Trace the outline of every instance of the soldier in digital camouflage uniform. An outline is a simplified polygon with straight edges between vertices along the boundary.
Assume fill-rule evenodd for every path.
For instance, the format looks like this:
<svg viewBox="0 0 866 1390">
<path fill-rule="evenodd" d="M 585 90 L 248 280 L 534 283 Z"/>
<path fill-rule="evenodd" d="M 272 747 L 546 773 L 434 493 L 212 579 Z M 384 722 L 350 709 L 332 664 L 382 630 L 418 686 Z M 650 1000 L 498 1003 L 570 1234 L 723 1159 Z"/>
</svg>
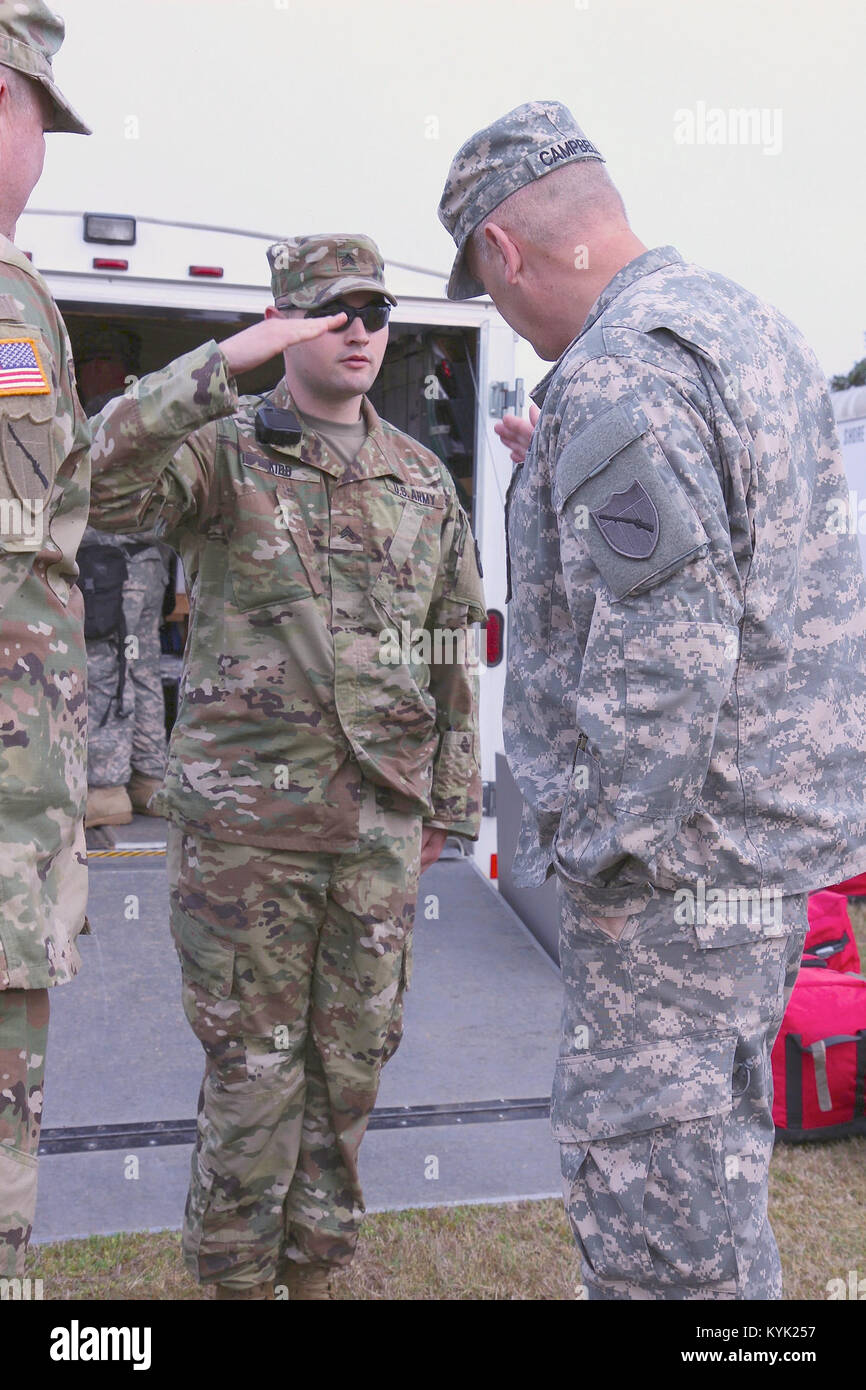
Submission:
<svg viewBox="0 0 866 1390">
<path fill-rule="evenodd" d="M 145 536 L 113 536 L 88 525 L 82 538 L 82 546 L 103 545 L 122 552 L 128 566 L 122 599 L 126 633 L 121 653 L 121 635 L 87 642 L 88 672 L 88 789 L 86 827 L 129 824 L 134 810 L 147 815 L 149 798 L 158 790 L 164 776 L 166 755 L 165 709 L 160 668 L 160 627 L 165 590 L 169 575 L 168 548 Z M 77 339 L 75 358 L 81 399 L 87 416 L 97 414 L 109 400 L 122 393 L 130 376 L 139 371 L 140 339 L 130 331 L 99 323 Z"/>
<path fill-rule="evenodd" d="M 448 832 L 477 839 L 481 813 L 476 674 L 460 649 L 443 642 L 394 665 L 389 633 L 462 635 L 485 614 L 473 537 L 448 470 L 432 453 L 378 417 L 364 394 L 378 374 L 387 341 L 383 264 L 375 244 L 363 236 L 320 236 L 277 243 L 269 251 L 277 322 L 348 306 L 354 317 L 321 339 L 285 353 L 285 376 L 267 400 L 237 397 L 214 344 L 185 359 L 201 396 L 234 413 L 191 433 L 180 451 L 164 446 L 145 411 L 122 444 L 94 434 L 93 522 L 105 529 L 153 528 L 179 551 L 190 586 L 191 627 L 165 783 L 154 804 L 172 820 L 168 854 L 172 931 L 182 965 L 184 1009 L 207 1057 L 184 1228 L 186 1265 L 221 1298 L 303 1298 L 328 1298 L 330 1270 L 352 1260 L 364 1207 L 356 1162 L 384 1064 L 399 1044 L 419 871 L 438 856 Z"/>
<path fill-rule="evenodd" d="M 88 516 L 90 430 L 78 399 L 67 332 L 46 283 L 13 242 L 17 221 L 42 170 L 45 131 L 90 132 L 53 83 L 51 59 L 65 36 L 63 22 L 39 0 L 0 0 L 0 597 L 0 1061 L 0 1277 L 21 1276 L 35 1208 L 50 987 L 69 981 L 81 967 L 76 937 L 86 929 L 86 662 L 81 591 L 77 588 L 75 556 Z M 103 450 L 112 448 L 112 430 L 130 431 L 144 415 L 169 447 L 223 407 L 182 364 L 178 373 L 158 373 L 154 390 L 143 380 L 132 397 L 115 402 L 111 424 L 95 420 Z M 310 334 L 327 330 L 327 324 L 261 324 L 242 331 L 209 352 L 232 371 L 249 369 Z"/>
<path fill-rule="evenodd" d="M 564 995 L 561 1053 L 553 1087 L 552 1124 L 559 1142 L 567 1210 L 582 1259 L 582 1295 L 595 1299 L 769 1299 L 781 1296 L 780 1263 L 767 1215 L 767 1176 L 773 1137 L 770 1052 L 795 975 L 806 928 L 806 894 L 866 866 L 866 813 L 860 768 L 866 744 L 866 595 L 856 538 L 833 534 L 828 522 L 847 491 L 824 375 L 799 333 L 779 312 L 720 275 L 689 264 L 670 246 L 647 250 L 634 235 L 598 152 L 559 102 L 530 102 L 468 139 L 453 161 L 438 211 L 458 248 L 448 292 L 453 299 L 488 292 L 509 322 L 554 366 L 532 394 L 541 414 L 521 465 L 529 426 L 512 420 L 499 432 L 518 458 L 506 502 L 510 611 L 505 727 L 507 754 L 526 803 L 513 871 L 526 887 L 558 874 Z"/>
</svg>

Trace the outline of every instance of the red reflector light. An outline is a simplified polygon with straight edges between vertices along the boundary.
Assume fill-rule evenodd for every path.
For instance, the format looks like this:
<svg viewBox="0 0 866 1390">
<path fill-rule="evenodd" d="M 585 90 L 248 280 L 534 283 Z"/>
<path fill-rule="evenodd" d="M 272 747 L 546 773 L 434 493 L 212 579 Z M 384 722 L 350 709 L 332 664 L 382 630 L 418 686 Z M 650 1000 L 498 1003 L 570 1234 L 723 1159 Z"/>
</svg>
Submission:
<svg viewBox="0 0 866 1390">
<path fill-rule="evenodd" d="M 93 259 L 93 268 L 103 270 L 127 271 L 129 267 L 128 260 L 111 258 L 97 257 Z"/>
<path fill-rule="evenodd" d="M 220 278 L 223 276 L 224 272 L 223 268 L 218 266 L 191 265 L 189 268 L 189 275 L 193 277 Z"/>
<path fill-rule="evenodd" d="M 497 853 L 492 853 L 490 856 L 490 876 L 491 880 L 498 880 L 498 857 Z"/>
<path fill-rule="evenodd" d="M 487 666 L 496 666 L 501 662 L 503 655 L 503 643 L 504 621 L 502 613 L 494 609 L 488 610 L 488 616 L 485 628 L 485 637 L 486 641 L 484 661 Z"/>
</svg>

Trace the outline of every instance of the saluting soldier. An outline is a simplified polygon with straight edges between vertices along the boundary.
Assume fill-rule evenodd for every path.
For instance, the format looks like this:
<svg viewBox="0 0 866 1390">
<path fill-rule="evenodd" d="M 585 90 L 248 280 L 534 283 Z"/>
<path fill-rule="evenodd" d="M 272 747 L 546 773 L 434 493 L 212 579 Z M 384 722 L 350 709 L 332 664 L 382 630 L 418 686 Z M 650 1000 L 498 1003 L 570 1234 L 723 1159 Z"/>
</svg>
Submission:
<svg viewBox="0 0 866 1390">
<path fill-rule="evenodd" d="M 513 871 L 527 887 L 558 874 L 564 1007 L 551 1114 L 586 1292 L 593 1299 L 768 1299 L 781 1297 L 780 1261 L 767 1216 L 767 1179 L 773 1136 L 770 1053 L 799 962 L 806 926 L 806 894 L 866 867 L 866 790 L 857 769 L 866 750 L 866 595 L 856 538 L 835 535 L 829 521 L 848 493 L 824 375 L 799 332 L 777 310 L 726 278 L 687 262 L 671 245 L 648 250 L 633 233 L 601 155 L 560 102 L 526 102 L 468 139 L 452 162 L 438 212 L 458 249 L 447 293 L 456 300 L 487 292 L 505 318 L 553 367 L 532 394 L 540 413 L 523 463 L 528 426 L 512 421 L 499 431 L 518 459 L 506 500 L 511 609 L 504 725 L 508 758 L 526 803 Z"/>
<path fill-rule="evenodd" d="M 331 1271 L 352 1259 L 364 1210 L 357 1156 L 377 1092 L 381 1067 L 399 1044 L 419 872 L 437 858 L 449 833 L 477 839 L 481 813 L 476 674 L 467 632 L 486 615 L 473 538 L 448 470 L 431 452 L 377 416 L 366 396 L 385 357 L 391 304 L 381 254 L 369 237 L 335 234 L 286 240 L 269 249 L 274 299 L 264 325 L 328 323 L 333 331 L 284 353 L 285 375 L 270 396 L 240 398 L 214 344 L 187 358 L 185 373 L 232 414 L 191 432 L 180 450 L 164 445 L 146 410 L 120 443 L 94 435 L 93 523 L 104 529 L 154 531 L 179 551 L 190 586 L 191 626 L 164 787 L 151 804 L 172 821 L 168 851 L 172 930 L 182 966 L 184 1008 L 207 1056 L 183 1238 L 187 1267 L 220 1298 L 268 1299 L 280 1285 L 295 1299 L 328 1299 Z M 393 660 L 407 624 L 413 638 L 408 659 Z"/>
</svg>

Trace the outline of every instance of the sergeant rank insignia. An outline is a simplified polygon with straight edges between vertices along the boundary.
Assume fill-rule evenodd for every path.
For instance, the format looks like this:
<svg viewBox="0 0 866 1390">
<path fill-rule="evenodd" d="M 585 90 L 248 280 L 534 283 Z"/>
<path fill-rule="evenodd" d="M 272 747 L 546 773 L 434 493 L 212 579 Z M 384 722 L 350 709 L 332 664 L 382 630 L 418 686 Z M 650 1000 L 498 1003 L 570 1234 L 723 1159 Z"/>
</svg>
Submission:
<svg viewBox="0 0 866 1390">
<path fill-rule="evenodd" d="M 36 341 L 26 337 L 0 339 L 0 396 L 40 394 L 50 394 L 52 388 L 44 370 Z"/>
<path fill-rule="evenodd" d="M 619 554 L 628 558 L 641 559 L 647 558 L 654 550 L 659 534 L 659 518 L 655 505 L 639 482 L 635 481 L 626 491 L 613 493 L 598 509 L 589 509 L 608 545 Z"/>
</svg>

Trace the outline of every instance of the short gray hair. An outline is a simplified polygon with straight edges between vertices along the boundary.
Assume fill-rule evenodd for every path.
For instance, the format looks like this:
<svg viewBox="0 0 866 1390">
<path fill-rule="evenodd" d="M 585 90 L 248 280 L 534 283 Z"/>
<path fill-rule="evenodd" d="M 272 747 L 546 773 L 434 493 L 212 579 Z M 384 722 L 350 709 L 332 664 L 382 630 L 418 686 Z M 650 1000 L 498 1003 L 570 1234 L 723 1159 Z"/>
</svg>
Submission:
<svg viewBox="0 0 866 1390">
<path fill-rule="evenodd" d="M 584 231 L 605 223 L 628 227 L 628 221 L 623 201 L 604 164 L 596 160 L 585 160 L 566 165 L 518 189 L 497 206 L 471 233 L 468 244 L 470 266 L 482 264 L 489 254 L 484 230 L 491 221 L 521 239 L 537 246 L 557 246 L 572 234 L 580 238 Z"/>
</svg>

